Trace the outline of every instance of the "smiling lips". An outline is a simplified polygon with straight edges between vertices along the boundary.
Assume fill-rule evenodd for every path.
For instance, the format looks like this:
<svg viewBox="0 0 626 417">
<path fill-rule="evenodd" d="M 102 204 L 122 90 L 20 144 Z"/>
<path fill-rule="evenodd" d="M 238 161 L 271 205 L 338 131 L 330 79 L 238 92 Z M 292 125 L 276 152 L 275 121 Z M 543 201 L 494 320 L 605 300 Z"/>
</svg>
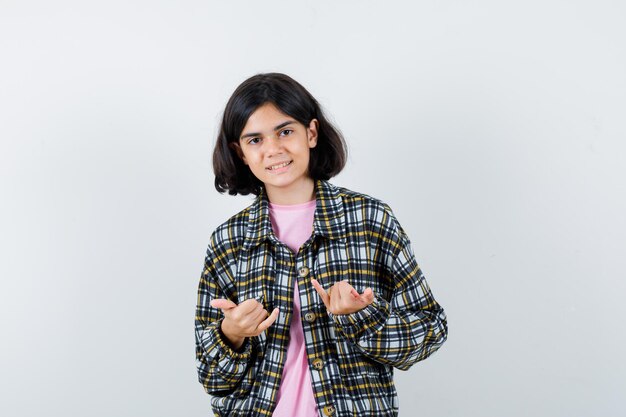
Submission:
<svg viewBox="0 0 626 417">
<path fill-rule="evenodd" d="M 266 169 L 271 171 L 280 169 L 281 168 L 285 167 L 291 164 L 294 161 L 287 161 L 282 163 L 274 165 L 273 165 L 267 168 Z"/>
</svg>

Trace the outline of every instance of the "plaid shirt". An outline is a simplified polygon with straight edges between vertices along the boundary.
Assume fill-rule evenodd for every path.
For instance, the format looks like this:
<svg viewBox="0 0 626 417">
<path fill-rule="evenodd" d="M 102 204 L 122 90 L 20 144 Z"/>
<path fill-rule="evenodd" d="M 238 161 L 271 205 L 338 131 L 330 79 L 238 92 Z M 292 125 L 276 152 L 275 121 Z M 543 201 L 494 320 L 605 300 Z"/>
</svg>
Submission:
<svg viewBox="0 0 626 417">
<path fill-rule="evenodd" d="M 387 204 L 368 196 L 317 179 L 315 183 L 316 207 L 312 234 L 296 254 L 276 238 L 271 227 L 266 194 L 263 190 L 253 203 L 218 227 L 211 237 L 199 286 L 195 323 L 196 357 L 199 379 L 209 395 L 215 416 L 271 416 L 275 406 L 288 346 L 291 320 L 301 320 L 303 328 L 313 390 L 321 416 L 398 416 L 398 401 L 393 379 L 393 367 L 404 370 L 435 352 L 447 338 L 447 321 L 444 311 L 435 300 L 415 259 L 409 240 Z M 268 312 L 279 306 L 281 313 L 272 326 L 257 337 L 248 338 L 239 350 L 233 350 L 219 330 L 223 314 L 208 304 L 215 298 L 227 298 L 237 303 L 253 298 L 262 302 Z M 330 314 L 310 282 L 315 277 L 326 290 L 334 283 L 346 279 L 360 293 L 369 286 L 374 292 L 376 301 L 360 311 L 345 315 Z M 302 317 L 293 317 L 294 279 L 298 281 Z"/>
</svg>

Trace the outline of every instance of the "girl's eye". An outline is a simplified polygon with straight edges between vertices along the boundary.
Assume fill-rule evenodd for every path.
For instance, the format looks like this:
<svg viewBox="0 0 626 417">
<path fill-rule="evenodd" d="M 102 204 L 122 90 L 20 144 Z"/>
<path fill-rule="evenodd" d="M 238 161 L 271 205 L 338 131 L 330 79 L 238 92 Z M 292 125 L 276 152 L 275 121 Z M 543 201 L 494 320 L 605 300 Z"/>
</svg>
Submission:
<svg viewBox="0 0 626 417">
<path fill-rule="evenodd" d="M 257 137 L 253 137 L 248 140 L 248 144 L 257 144 L 260 140 L 261 139 Z"/>
<path fill-rule="evenodd" d="M 293 130 L 289 129 L 284 129 L 286 130 L 281 131 L 281 135 L 284 136 L 291 135 L 289 134 L 293 133 Z"/>
</svg>

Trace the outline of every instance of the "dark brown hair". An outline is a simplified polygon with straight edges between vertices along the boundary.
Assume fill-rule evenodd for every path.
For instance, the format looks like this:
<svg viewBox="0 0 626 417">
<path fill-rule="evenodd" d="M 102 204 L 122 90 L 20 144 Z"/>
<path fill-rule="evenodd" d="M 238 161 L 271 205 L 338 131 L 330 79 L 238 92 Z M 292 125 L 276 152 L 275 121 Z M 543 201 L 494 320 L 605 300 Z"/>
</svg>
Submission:
<svg viewBox="0 0 626 417">
<path fill-rule="evenodd" d="M 326 118 L 317 100 L 300 84 L 285 74 L 277 73 L 262 73 L 250 77 L 238 86 L 230 98 L 224 111 L 219 133 L 213 154 L 213 165 L 215 176 L 215 187 L 219 193 L 227 192 L 231 195 L 259 194 L 263 185 L 243 162 L 230 144 L 238 141 L 250 115 L 263 104 L 272 103 L 281 111 L 307 127 L 312 119 L 318 119 L 318 134 L 317 145 L 310 150 L 309 171 L 310 178 L 327 180 L 338 174 L 345 165 L 347 157 L 347 146 L 342 134 Z"/>
</svg>

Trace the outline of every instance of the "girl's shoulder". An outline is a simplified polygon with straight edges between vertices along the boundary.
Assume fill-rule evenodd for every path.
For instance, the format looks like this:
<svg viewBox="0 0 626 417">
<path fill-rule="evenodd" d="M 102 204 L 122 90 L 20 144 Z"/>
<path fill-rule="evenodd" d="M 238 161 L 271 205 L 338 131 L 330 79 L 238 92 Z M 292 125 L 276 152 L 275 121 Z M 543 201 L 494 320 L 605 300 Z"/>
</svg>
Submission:
<svg viewBox="0 0 626 417">
<path fill-rule="evenodd" d="M 385 212 L 392 215 L 394 215 L 389 205 L 382 200 L 365 193 L 338 186 L 334 186 L 343 200 L 344 208 L 348 210 L 357 210 L 368 209 L 374 212 Z"/>
<path fill-rule="evenodd" d="M 248 206 L 230 217 L 225 221 L 215 228 L 215 230 L 211 233 L 210 240 L 215 249 L 227 250 L 231 248 L 240 247 L 244 240 L 250 221 L 250 213 L 253 209 L 255 205 L 255 201 Z"/>
<path fill-rule="evenodd" d="M 410 241 L 404 230 L 390 206 L 382 200 L 365 193 L 354 191 L 344 187 L 335 186 L 337 190 L 342 197 L 343 202 L 344 214 L 347 218 L 346 225 L 355 224 L 361 224 L 371 231 L 383 236 L 397 236 L 393 239 L 404 239 L 408 244 Z"/>
</svg>

